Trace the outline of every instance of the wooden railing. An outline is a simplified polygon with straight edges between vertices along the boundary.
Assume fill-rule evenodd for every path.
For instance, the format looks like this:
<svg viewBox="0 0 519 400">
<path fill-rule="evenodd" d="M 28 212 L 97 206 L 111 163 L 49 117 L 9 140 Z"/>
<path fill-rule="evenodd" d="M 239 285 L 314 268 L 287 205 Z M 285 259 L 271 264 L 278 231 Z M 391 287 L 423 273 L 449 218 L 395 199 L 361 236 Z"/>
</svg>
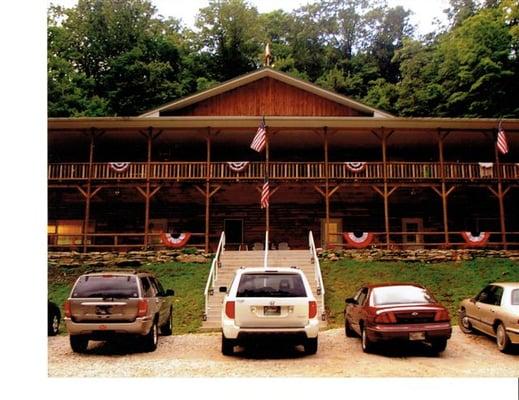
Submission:
<svg viewBox="0 0 519 400">
<path fill-rule="evenodd" d="M 262 180 L 267 175 L 272 180 L 320 180 L 326 177 L 325 162 L 269 162 L 269 172 L 265 174 L 266 164 L 262 162 L 251 162 L 240 172 L 233 171 L 226 162 L 212 162 L 208 171 L 207 162 L 150 162 L 150 180 L 200 180 L 210 178 L 216 180 Z M 354 172 L 343 162 L 333 162 L 328 164 L 328 178 L 338 180 L 372 181 L 383 179 L 385 175 L 388 180 L 405 180 L 438 181 L 442 178 L 441 164 L 432 162 L 388 162 L 385 167 L 382 162 L 368 162 L 360 171 Z M 456 180 L 463 180 L 467 181 L 480 180 L 485 181 L 497 179 L 498 175 L 497 166 L 477 163 L 444 163 L 444 178 L 449 181 Z M 92 163 L 92 180 L 142 180 L 147 178 L 147 162 L 133 162 L 124 171 L 118 172 L 111 168 L 109 163 Z M 62 163 L 48 165 L 48 179 L 54 181 L 79 181 L 88 179 L 89 171 L 89 163 Z M 515 163 L 500 164 L 502 180 L 519 180 L 519 164 Z"/>
</svg>

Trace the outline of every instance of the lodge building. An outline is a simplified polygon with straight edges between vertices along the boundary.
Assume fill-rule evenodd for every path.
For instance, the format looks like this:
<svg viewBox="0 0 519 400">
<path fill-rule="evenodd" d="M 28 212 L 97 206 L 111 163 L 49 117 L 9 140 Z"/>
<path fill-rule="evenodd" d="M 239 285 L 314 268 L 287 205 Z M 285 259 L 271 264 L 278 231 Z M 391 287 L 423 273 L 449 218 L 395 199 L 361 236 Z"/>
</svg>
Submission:
<svg viewBox="0 0 519 400">
<path fill-rule="evenodd" d="M 399 118 L 266 67 L 134 117 L 92 118 L 49 118 L 48 123 L 48 244 L 50 250 L 120 250 L 165 248 L 164 234 L 191 233 L 187 245 L 214 251 L 221 233 L 226 232 L 226 247 L 244 250 L 258 248 L 268 230 L 272 248 L 307 248 L 308 231 L 312 231 L 318 245 L 351 247 L 369 233 L 371 246 L 390 248 L 468 247 L 519 248 L 519 120 L 423 118 Z M 266 146 L 258 153 L 249 147 L 263 119 L 266 127 Z M 504 155 L 495 147 L 499 124 L 506 134 L 509 151 Z M 268 207 L 260 208 L 261 189 L 267 180 L 270 191 Z"/>
</svg>

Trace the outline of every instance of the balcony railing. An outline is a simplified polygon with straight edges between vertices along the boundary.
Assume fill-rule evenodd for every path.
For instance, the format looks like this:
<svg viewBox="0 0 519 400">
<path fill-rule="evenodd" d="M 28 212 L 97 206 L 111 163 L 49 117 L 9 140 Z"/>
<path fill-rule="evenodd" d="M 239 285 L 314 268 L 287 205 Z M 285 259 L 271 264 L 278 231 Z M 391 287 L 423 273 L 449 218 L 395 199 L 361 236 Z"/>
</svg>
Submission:
<svg viewBox="0 0 519 400">
<path fill-rule="evenodd" d="M 328 178 L 335 180 L 358 181 L 372 181 L 383 180 L 385 175 L 389 181 L 439 181 L 442 177 L 441 164 L 432 162 L 389 162 L 385 165 L 381 162 L 368 162 L 358 171 L 352 171 L 345 162 L 330 162 L 328 168 Z M 208 178 L 215 180 L 263 180 L 266 175 L 266 162 L 251 162 L 242 170 L 238 172 L 232 169 L 227 162 L 216 162 L 210 163 L 209 172 L 206 162 L 151 162 L 149 177 L 153 180 L 204 180 Z M 322 180 L 326 178 L 326 168 L 324 162 L 279 162 L 269 162 L 268 177 L 273 180 Z M 443 177 L 448 181 L 490 181 L 498 178 L 498 172 L 496 164 L 482 163 L 450 163 L 444 163 Z M 109 163 L 92 163 L 92 180 L 145 180 L 148 176 L 147 172 L 148 164 L 144 162 L 133 162 L 123 171 L 117 171 L 111 167 Z M 89 175 L 89 163 L 60 163 L 48 165 L 48 179 L 54 181 L 78 181 L 87 180 Z M 519 163 L 500 164 L 501 179 L 506 180 L 519 180 Z"/>
</svg>

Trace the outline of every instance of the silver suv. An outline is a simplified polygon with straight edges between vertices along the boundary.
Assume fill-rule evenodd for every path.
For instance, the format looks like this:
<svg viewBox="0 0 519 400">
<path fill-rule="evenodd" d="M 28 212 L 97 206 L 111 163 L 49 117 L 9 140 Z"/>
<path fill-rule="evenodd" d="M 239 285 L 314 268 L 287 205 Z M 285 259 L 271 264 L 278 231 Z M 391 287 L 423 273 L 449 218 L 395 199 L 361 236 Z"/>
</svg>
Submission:
<svg viewBox="0 0 519 400">
<path fill-rule="evenodd" d="M 120 335 L 133 335 L 140 341 L 146 351 L 153 351 L 157 348 L 159 330 L 162 335 L 172 335 L 172 302 L 173 290 L 164 290 L 159 281 L 151 273 L 131 271 L 125 271 L 115 271 L 87 273 L 79 277 L 73 287 L 69 296 L 64 305 L 66 326 L 70 336 L 70 344 L 73 352 L 83 352 L 87 350 L 89 340 L 110 340 Z"/>
</svg>

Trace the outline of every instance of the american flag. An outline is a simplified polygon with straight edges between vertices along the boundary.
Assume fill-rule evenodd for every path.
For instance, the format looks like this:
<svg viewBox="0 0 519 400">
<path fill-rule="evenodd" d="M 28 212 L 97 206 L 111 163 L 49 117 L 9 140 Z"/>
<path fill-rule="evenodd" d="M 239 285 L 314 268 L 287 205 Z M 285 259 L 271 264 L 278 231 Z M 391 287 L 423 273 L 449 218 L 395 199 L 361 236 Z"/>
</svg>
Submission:
<svg viewBox="0 0 519 400">
<path fill-rule="evenodd" d="M 266 208 L 269 206 L 269 202 L 270 192 L 268 179 L 267 181 L 266 179 L 262 188 L 261 197 L 261 209 Z"/>
<path fill-rule="evenodd" d="M 265 146 L 266 142 L 266 128 L 264 122 L 265 121 L 261 121 L 256 134 L 252 142 L 250 147 L 254 150 L 258 152 L 261 152 Z"/>
<path fill-rule="evenodd" d="M 497 138 L 497 147 L 499 151 L 503 154 L 507 154 L 509 150 L 508 146 L 507 139 L 505 132 L 501 125 L 499 127 Z"/>
</svg>

